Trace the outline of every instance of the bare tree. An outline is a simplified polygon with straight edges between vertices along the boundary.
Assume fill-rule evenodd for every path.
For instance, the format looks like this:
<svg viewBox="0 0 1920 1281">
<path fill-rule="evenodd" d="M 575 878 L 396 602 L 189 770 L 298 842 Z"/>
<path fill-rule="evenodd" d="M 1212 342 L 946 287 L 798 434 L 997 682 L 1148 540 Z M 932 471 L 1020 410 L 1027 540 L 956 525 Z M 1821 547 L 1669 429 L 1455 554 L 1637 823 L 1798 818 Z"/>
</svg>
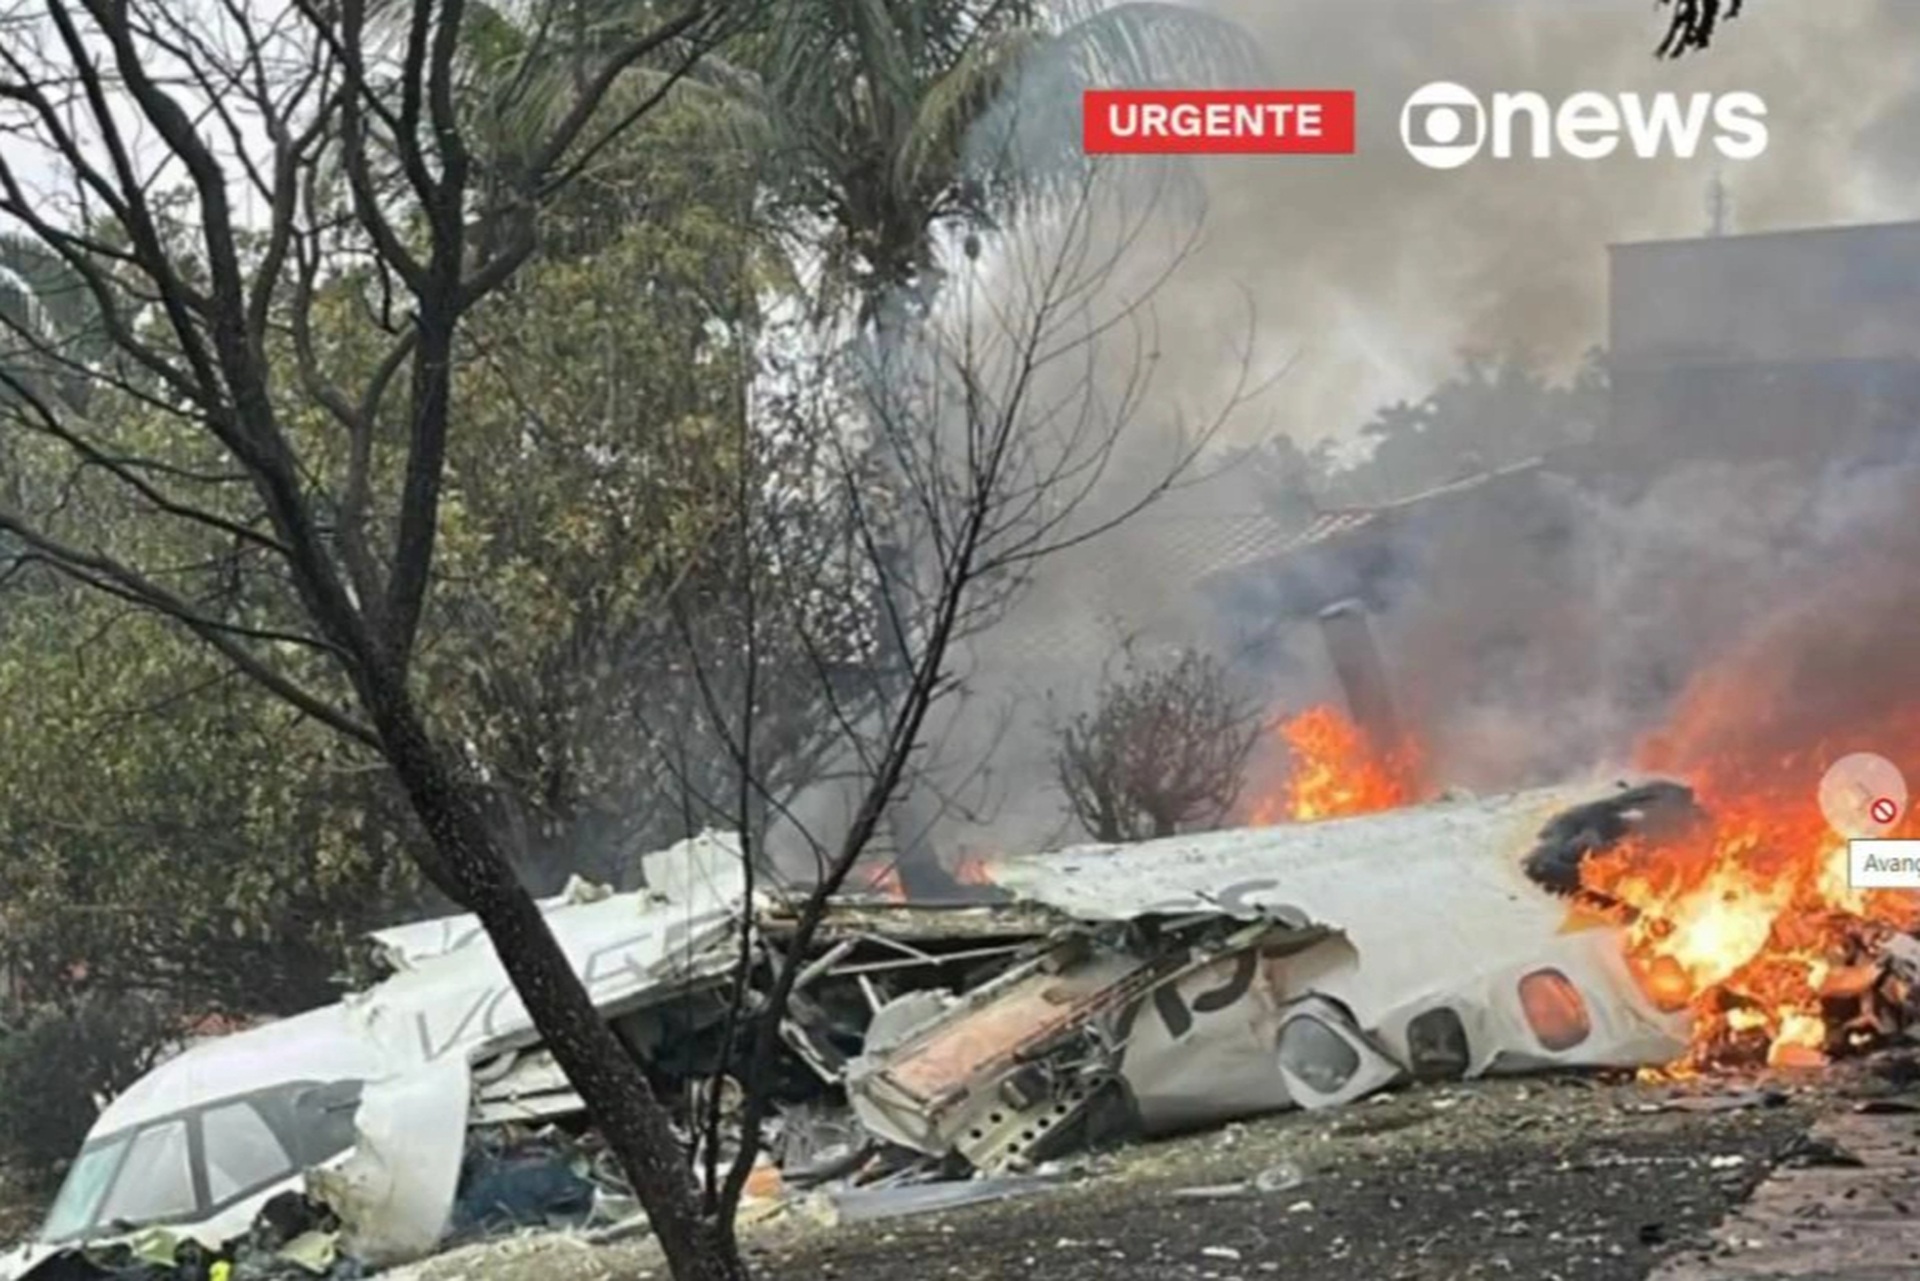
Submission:
<svg viewBox="0 0 1920 1281">
<path fill-rule="evenodd" d="M 1233 688 L 1227 671 L 1209 655 L 1186 649 L 1159 663 L 1142 661 L 1128 644 L 1119 673 L 1108 676 L 1095 696 L 1093 709 L 1057 726 L 1056 774 L 1073 814 L 1092 837 L 1111 842 L 1143 840 L 1216 825 L 1232 810 L 1242 784 L 1244 767 L 1261 731 L 1259 709 Z"/>
<path fill-rule="evenodd" d="M 1135 430 L 1152 386 L 1157 325 L 1150 301 L 1160 281 L 1188 255 L 1198 219 L 1162 209 L 1119 175 L 1093 173 L 1058 208 L 1002 241 L 1001 252 L 969 256 L 930 315 L 910 326 L 862 333 L 817 363 L 818 377 L 792 380 L 768 404 L 758 431 L 818 442 L 817 468 L 764 478 L 772 489 L 806 485 L 841 518 L 832 535 L 779 521 L 768 488 L 742 484 L 738 547 L 783 570 L 778 591 L 766 584 L 750 603 L 753 642 L 722 651 L 687 640 L 709 691 L 708 719 L 734 752 L 737 793 L 701 796 L 703 811 L 738 824 L 750 851 L 777 828 L 794 841 L 801 864 L 787 876 L 794 923 L 779 948 L 743 935 L 725 1056 L 744 1086 L 732 1161 L 722 1172 L 717 1089 L 705 1118 L 708 1192 L 716 1221 L 730 1224 L 770 1116 L 776 1056 L 810 947 L 828 903 L 851 874 L 907 780 L 925 769 L 932 712 L 963 697 L 962 641 L 994 622 L 1044 559 L 1112 530 L 1178 483 L 1220 425 L 1264 386 L 1242 362 L 1242 377 L 1191 423 L 1148 434 Z M 840 832 L 816 828 L 792 808 L 792 794 L 770 787 L 759 738 L 767 713 L 756 677 L 765 647 L 784 635 L 812 656 L 826 739 L 853 787 L 852 819 Z M 873 604 L 832 620 L 830 631 L 803 605 L 825 595 Z"/>
<path fill-rule="evenodd" d="M 483 112 L 473 112 L 464 0 L 302 0 L 259 6 L 243 0 L 35 0 L 0 11 L 0 217 L 81 279 L 111 353 L 88 364 L 4 308 L 0 320 L 32 363 L 87 379 L 85 413 L 16 364 L 0 370 L 8 444 L 63 472 L 0 513 L 19 555 L 177 622 L 289 704 L 363 747 L 392 768 L 428 838 L 416 851 L 424 875 L 482 921 L 536 1025 L 630 1175 L 679 1278 L 743 1276 L 730 1234 L 701 1213 L 684 1145 L 641 1071 L 603 1020 L 499 846 L 463 751 L 438 737 L 417 703 L 414 662 L 434 569 L 449 432 L 449 382 L 466 316 L 512 277 L 536 246 L 538 210 L 664 94 L 737 15 L 726 0 L 686 0 L 578 51 L 565 102 L 541 99 L 536 133 L 496 148 L 480 119 L 504 120 L 576 23 L 571 0 L 533 0 L 529 42 L 511 65 L 487 67 Z M 88 525 L 87 511 L 111 503 L 147 511 L 163 534 L 114 543 Z"/>
</svg>

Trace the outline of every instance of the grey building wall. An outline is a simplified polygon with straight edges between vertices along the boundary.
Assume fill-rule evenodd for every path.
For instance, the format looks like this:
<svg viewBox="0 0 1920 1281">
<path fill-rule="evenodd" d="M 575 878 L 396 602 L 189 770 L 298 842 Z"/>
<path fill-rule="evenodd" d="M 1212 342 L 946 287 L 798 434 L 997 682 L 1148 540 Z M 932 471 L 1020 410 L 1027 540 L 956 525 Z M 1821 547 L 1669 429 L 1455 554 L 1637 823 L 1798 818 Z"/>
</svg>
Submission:
<svg viewBox="0 0 1920 1281">
<path fill-rule="evenodd" d="M 1827 458 L 1873 450 L 1909 433 L 1920 419 L 1920 222 L 1618 245 L 1610 249 L 1611 424 L 1592 461 L 1603 470 L 1642 471 L 1694 458 Z"/>
</svg>

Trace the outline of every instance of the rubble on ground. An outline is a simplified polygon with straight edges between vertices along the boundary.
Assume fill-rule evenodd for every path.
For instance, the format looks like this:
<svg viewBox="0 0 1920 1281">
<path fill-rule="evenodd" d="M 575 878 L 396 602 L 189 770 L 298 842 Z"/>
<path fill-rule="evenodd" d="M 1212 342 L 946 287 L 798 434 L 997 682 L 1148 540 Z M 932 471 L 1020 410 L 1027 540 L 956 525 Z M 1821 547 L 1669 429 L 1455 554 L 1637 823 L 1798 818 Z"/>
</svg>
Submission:
<svg viewBox="0 0 1920 1281">
<path fill-rule="evenodd" d="M 764 992 L 781 967 L 799 966 L 774 1079 L 775 1108 L 742 1217 L 852 1223 L 1023 1195 L 1072 1176 L 1075 1152 L 1282 1109 L 1346 1105 L 1397 1084 L 1563 1069 L 1628 1069 L 1671 1062 L 1686 1046 L 1687 1012 L 1663 1005 L 1624 963 L 1617 926 L 1558 893 L 1552 876 L 1686 797 L 1672 784 L 1635 789 L 1550 789 L 1485 800 L 1460 798 L 1358 818 L 1000 858 L 987 868 L 977 901 L 937 905 L 851 897 L 831 903 L 803 952 L 793 901 L 747 883 L 733 838 L 710 833 L 644 859 L 645 889 L 623 894 L 578 882 L 540 906 L 599 1009 L 648 1070 L 695 1144 L 717 1140 L 720 1169 L 732 1161 L 744 1065 L 728 1056 L 729 1004 L 744 931 L 755 963 L 747 987 Z M 165 1063 L 110 1104 L 83 1148 L 40 1234 L 4 1261 L 7 1281 L 160 1275 L 191 1281 L 344 1280 L 468 1243 L 559 1231 L 593 1242 L 645 1233 L 638 1205 L 470 916 L 383 929 L 376 937 L 392 975 L 336 1005 L 204 1043 Z M 1292 1194 L 1308 1176 L 1284 1161 L 1235 1183 L 1197 1182 L 1178 1195 L 1195 1201 Z M 1881 971 L 1911 987 L 1919 945 L 1894 944 Z"/>
</svg>

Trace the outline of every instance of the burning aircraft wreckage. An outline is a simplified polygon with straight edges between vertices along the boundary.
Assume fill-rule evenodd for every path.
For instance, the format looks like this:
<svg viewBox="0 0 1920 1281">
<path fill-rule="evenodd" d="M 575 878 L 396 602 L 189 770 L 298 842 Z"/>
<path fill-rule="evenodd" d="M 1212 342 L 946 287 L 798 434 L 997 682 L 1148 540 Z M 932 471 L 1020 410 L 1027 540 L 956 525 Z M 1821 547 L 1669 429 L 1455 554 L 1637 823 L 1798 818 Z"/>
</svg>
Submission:
<svg viewBox="0 0 1920 1281">
<path fill-rule="evenodd" d="M 710 833 L 644 859 L 645 890 L 626 894 L 578 887 L 544 908 L 597 1005 L 683 1106 L 734 1087 L 719 1054 L 742 927 L 768 964 L 802 966 L 785 1032 L 781 1111 L 754 1194 L 761 1204 L 824 1199 L 849 1218 L 877 1191 L 935 1179 L 1019 1175 L 1081 1147 L 1280 1109 L 1334 1107 L 1400 1082 L 1565 1069 L 1696 1068 L 1729 1061 L 1802 1063 L 1902 1034 L 1917 952 L 1907 895 L 1853 895 L 1844 884 L 1844 842 L 1798 808 L 1745 805 L 1720 779 L 1701 789 L 1659 779 L 1409 804 L 1392 771 L 1339 758 L 1355 748 L 1336 715 L 1288 727 L 1319 764 L 1297 772 L 1278 825 L 998 859 L 978 870 L 982 901 L 942 906 L 852 895 L 832 904 L 807 955 L 791 955 L 792 905 L 746 888 L 734 840 Z M 150 1266 L 268 1251 L 250 1274 L 388 1267 L 508 1225 L 634 1221 L 638 1211 L 583 1127 L 581 1102 L 548 1056 L 484 936 L 470 918 L 444 918 L 378 933 L 392 976 L 338 1004 L 200 1044 L 164 1063 L 104 1109 L 39 1233 L 7 1258 L 6 1274 Z"/>
</svg>

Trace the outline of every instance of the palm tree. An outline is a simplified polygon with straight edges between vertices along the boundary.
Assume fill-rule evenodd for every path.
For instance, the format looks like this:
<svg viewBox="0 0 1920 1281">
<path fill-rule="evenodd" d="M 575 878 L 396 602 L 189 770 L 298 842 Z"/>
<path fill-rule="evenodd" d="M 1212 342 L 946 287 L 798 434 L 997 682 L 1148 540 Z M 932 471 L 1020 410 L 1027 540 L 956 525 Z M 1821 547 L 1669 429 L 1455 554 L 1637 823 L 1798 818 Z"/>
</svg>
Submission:
<svg viewBox="0 0 1920 1281">
<path fill-rule="evenodd" d="M 754 224 L 782 230 L 819 275 L 812 317 L 826 327 L 856 321 L 855 344 L 887 351 L 940 289 L 942 244 L 995 230 L 1074 182 L 1084 169 L 1077 123 L 1082 89 L 1252 79 L 1261 68 L 1251 36 L 1233 24 L 1176 4 L 1130 0 L 769 0 L 760 23 L 689 68 L 667 60 L 639 69 L 605 107 L 612 114 L 670 85 L 712 124 L 713 146 L 748 156 L 759 177 Z M 566 30 L 527 30 L 507 6 L 475 2 L 468 11 L 466 111 L 472 112 L 490 164 L 512 168 L 519 138 L 540 136 L 544 103 L 565 101 L 576 57 L 651 19 L 657 0 L 581 0 Z M 646 217 L 646 180 L 594 182 L 590 173 L 547 227 L 546 250 L 581 248 L 634 217 Z M 923 841 L 898 841 L 897 864 L 909 893 L 935 896 L 951 886 Z M 877 559 L 882 612 L 911 555 L 885 535 Z M 758 235 L 747 253 L 762 279 L 794 279 L 783 257 Z M 599 158 L 609 172 L 646 164 L 643 147 Z M 884 659 L 876 678 L 885 686 L 904 680 L 906 654 Z M 893 823 L 897 831 L 923 831 L 910 816 Z M 876 463 L 879 485 L 891 484 L 885 463 Z M 883 612 L 874 634 L 892 634 Z M 584 227 L 585 242 L 566 245 Z"/>
<path fill-rule="evenodd" d="M 765 183 L 762 209 L 806 244 L 829 290 L 816 309 L 827 320 L 852 303 L 863 321 L 875 321 L 885 300 L 929 301 L 940 279 L 937 247 L 942 233 L 989 231 L 1076 175 L 1082 158 L 1075 129 L 1084 88 L 1169 85 L 1257 76 L 1261 66 L 1251 36 L 1233 23 L 1176 4 L 1138 0 L 769 0 L 762 21 L 688 67 L 673 48 L 630 75 L 604 109 L 612 116 L 670 84 L 714 124 L 714 144 L 755 155 Z M 567 102 L 575 64 L 631 29 L 657 19 L 658 0 L 581 0 L 565 29 L 527 30 L 508 6 L 474 1 L 466 18 L 467 109 L 488 144 L 485 162 L 510 170 L 520 138 L 538 136 L 550 104 Z M 614 198 L 602 212 L 612 221 L 642 215 Z M 594 199 L 595 183 L 576 184 L 577 199 Z"/>
<path fill-rule="evenodd" d="M 1084 88 L 1201 83 L 1219 76 L 1250 77 L 1259 69 L 1250 37 L 1230 23 L 1173 4 L 1142 2 L 1095 4 L 1079 0 L 777 0 L 766 28 L 730 51 L 757 87 L 750 120 L 767 163 L 768 204 L 806 244 L 822 283 L 813 308 L 817 322 L 858 321 L 855 342 L 878 354 L 895 349 L 902 330 L 931 305 L 943 280 L 940 247 L 959 238 L 971 254 L 981 233 L 997 229 L 1073 182 L 1084 165 L 1077 128 Z M 950 893 L 952 883 L 926 842 L 925 798 L 909 787 L 890 815 L 896 869 L 908 894 L 919 897 Z M 875 635 L 894 635 L 887 617 L 904 617 L 897 596 L 912 554 L 897 534 L 884 534 L 875 556 L 879 586 Z M 905 651 L 883 657 L 877 681 L 897 693 L 912 663 Z M 892 486 L 891 466 L 876 458 L 877 484 Z"/>
<path fill-rule="evenodd" d="M 824 233 L 824 277 L 857 298 L 861 319 L 871 322 L 888 299 L 929 300 L 941 277 L 937 250 L 943 230 L 971 236 L 990 229 L 1076 172 L 1080 158 L 1078 133 L 1062 123 L 1079 120 L 1079 96 L 1085 87 L 1167 85 L 1256 75 L 1260 65 L 1250 36 L 1233 24 L 1175 4 L 1142 2 L 1097 4 L 1071 0 L 783 0 L 765 32 L 739 49 L 741 63 L 757 74 L 776 198 Z"/>
</svg>

